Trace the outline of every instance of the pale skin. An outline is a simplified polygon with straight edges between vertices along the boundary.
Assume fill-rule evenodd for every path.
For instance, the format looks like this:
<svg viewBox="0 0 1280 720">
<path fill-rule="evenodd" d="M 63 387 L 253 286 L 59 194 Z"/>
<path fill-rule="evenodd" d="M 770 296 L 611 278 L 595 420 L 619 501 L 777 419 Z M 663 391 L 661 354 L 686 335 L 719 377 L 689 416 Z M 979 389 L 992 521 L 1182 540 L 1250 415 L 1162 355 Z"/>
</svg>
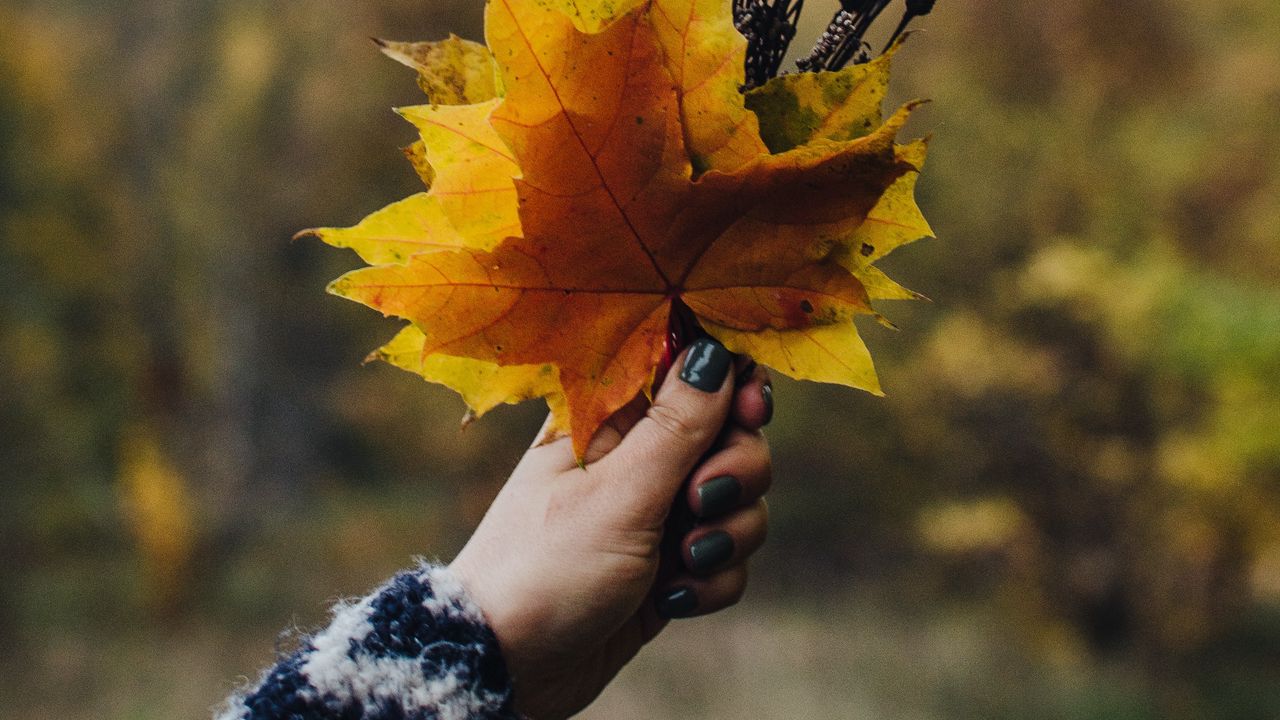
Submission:
<svg viewBox="0 0 1280 720">
<path fill-rule="evenodd" d="M 566 438 L 528 450 L 452 567 L 493 628 L 514 681 L 516 709 L 535 720 L 569 717 L 591 703 L 638 650 L 667 626 L 671 606 L 661 600 L 684 588 L 697 599 L 691 606 L 687 592 L 680 616 L 704 615 L 729 607 L 742 598 L 747 582 L 747 559 L 765 540 L 768 512 L 763 497 L 771 482 L 769 448 L 760 430 L 771 410 L 767 373 L 739 357 L 717 390 L 703 392 L 677 375 L 686 357 L 682 354 L 650 405 L 641 398 L 615 415 L 596 435 L 580 467 Z M 679 557 L 660 551 L 665 523 L 686 478 L 688 504 L 700 521 L 680 542 Z M 732 551 L 709 567 L 698 567 L 690 552 L 694 544 L 719 530 L 732 537 Z M 728 475 L 742 488 L 735 496 L 704 509 L 699 488 Z"/>
</svg>

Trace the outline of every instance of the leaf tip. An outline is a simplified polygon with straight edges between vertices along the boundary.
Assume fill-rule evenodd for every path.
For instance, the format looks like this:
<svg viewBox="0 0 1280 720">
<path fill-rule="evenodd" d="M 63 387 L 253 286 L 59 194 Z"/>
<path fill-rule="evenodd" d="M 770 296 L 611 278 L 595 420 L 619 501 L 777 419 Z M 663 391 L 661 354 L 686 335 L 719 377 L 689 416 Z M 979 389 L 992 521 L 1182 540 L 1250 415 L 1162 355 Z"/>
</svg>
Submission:
<svg viewBox="0 0 1280 720">
<path fill-rule="evenodd" d="M 346 297 L 346 286 L 349 284 L 345 275 L 330 282 L 326 287 L 326 293 L 341 297 Z"/>
<path fill-rule="evenodd" d="M 314 237 L 323 240 L 323 232 L 326 228 L 311 228 L 301 230 L 292 235 L 290 239 L 291 242 L 295 242 L 306 237 Z"/>
<path fill-rule="evenodd" d="M 553 422 L 547 422 L 533 444 L 534 447 L 542 447 L 563 437 L 563 435 L 557 431 Z"/>
<path fill-rule="evenodd" d="M 379 38 L 370 36 L 370 40 L 378 47 L 379 51 L 387 57 L 403 65 L 412 69 L 418 69 L 418 65 L 412 56 L 405 51 L 409 48 L 409 44 L 402 42 L 384 40 Z"/>
</svg>

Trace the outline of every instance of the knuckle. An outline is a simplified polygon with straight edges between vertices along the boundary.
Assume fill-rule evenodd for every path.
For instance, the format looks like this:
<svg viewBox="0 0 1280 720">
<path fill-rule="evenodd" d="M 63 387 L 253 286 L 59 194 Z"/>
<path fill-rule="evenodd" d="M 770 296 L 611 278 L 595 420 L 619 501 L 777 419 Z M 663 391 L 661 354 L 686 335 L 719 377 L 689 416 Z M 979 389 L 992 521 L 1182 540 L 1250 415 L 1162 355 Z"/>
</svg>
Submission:
<svg viewBox="0 0 1280 720">
<path fill-rule="evenodd" d="M 739 548 L 743 560 L 761 547 L 768 538 L 768 511 L 767 506 L 762 497 L 747 510 L 738 528 L 738 532 L 741 536 Z"/>
<path fill-rule="evenodd" d="M 760 442 L 755 444 L 755 450 L 752 455 L 753 468 L 760 478 L 761 489 L 761 493 L 767 492 L 772 487 L 772 468 L 771 451 L 767 443 L 762 438 Z"/>
<path fill-rule="evenodd" d="M 738 604 L 745 595 L 747 584 L 747 573 L 744 571 L 734 575 L 732 584 L 726 597 L 726 607 L 732 606 Z"/>
<path fill-rule="evenodd" d="M 646 415 L 658 427 L 675 439 L 684 442 L 699 442 L 705 439 L 709 431 L 705 423 L 700 422 L 692 410 L 686 407 L 661 404 L 655 404 L 649 408 Z"/>
<path fill-rule="evenodd" d="M 767 439 L 761 429 L 751 430 L 739 428 L 734 430 L 730 442 L 743 456 L 743 462 L 747 464 L 752 468 L 767 471 L 771 463 L 771 449 Z"/>
</svg>

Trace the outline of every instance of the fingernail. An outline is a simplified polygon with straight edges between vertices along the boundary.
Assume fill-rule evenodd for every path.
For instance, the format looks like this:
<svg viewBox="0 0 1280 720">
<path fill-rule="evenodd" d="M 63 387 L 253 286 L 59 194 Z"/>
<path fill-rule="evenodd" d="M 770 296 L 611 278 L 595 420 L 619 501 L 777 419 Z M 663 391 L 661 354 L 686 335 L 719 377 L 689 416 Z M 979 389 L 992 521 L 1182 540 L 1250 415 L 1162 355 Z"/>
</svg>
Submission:
<svg viewBox="0 0 1280 720">
<path fill-rule="evenodd" d="M 733 355 L 720 343 L 708 337 L 701 337 L 690 346 L 679 377 L 688 384 L 704 392 L 715 392 L 722 386 L 732 362 Z"/>
<path fill-rule="evenodd" d="M 763 424 L 766 425 L 770 422 L 773 416 L 774 406 L 772 388 L 771 383 L 767 383 L 762 386 L 761 391 L 765 412 Z"/>
<path fill-rule="evenodd" d="M 691 544 L 689 552 L 691 570 L 697 573 L 707 573 L 724 563 L 732 556 L 734 549 L 734 543 L 732 537 L 726 531 L 718 530 L 708 534 Z"/>
<path fill-rule="evenodd" d="M 733 476 L 725 475 L 713 478 L 698 486 L 696 491 L 699 501 L 699 516 L 704 518 L 718 516 L 724 514 L 736 506 L 739 500 L 741 492 L 741 485 Z"/>
<path fill-rule="evenodd" d="M 672 589 L 655 601 L 655 610 L 660 617 L 667 619 L 686 617 L 690 615 L 696 610 L 698 603 L 696 595 L 692 589 L 683 585 Z"/>
<path fill-rule="evenodd" d="M 758 365 L 754 360 L 748 359 L 747 363 L 737 375 L 735 379 L 735 384 L 740 385 L 744 384 L 749 381 Z"/>
</svg>

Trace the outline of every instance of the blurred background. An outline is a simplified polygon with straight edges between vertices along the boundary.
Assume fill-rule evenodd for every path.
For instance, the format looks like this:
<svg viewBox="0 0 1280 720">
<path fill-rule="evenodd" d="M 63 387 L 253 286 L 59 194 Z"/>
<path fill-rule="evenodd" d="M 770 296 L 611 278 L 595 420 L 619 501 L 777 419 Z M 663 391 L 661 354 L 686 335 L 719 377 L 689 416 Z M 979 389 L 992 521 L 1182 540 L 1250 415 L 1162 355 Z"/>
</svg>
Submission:
<svg viewBox="0 0 1280 720">
<path fill-rule="evenodd" d="M 682 622 L 645 652 L 584 718 L 1277 718 L 1280 713 L 1280 4 L 1270 0 L 1063 0 L 1053 3 L 943 0 L 896 61 L 894 98 L 932 97 L 908 133 L 935 135 L 919 198 L 941 238 L 902 249 L 883 266 L 935 302 L 886 306 L 901 333 L 864 325 L 889 395 L 884 400 L 835 387 L 776 382 L 774 527 L 745 602 L 720 617 Z M 381 57 L 367 38 L 481 37 L 479 0 L 343 2 L 7 0 L 0 6 L 0 651 L 0 705 L 11 718 L 197 718 L 272 659 L 280 633 L 321 624 L 333 599 L 362 593 L 419 554 L 448 560 L 460 546 L 541 421 L 537 406 L 503 409 L 459 432 L 463 404 L 449 392 L 362 357 L 395 333 L 397 323 L 323 293 L 326 281 L 360 264 L 352 254 L 289 238 L 299 228 L 348 224 L 419 187 L 398 149 L 414 136 L 389 108 L 421 101 L 411 72 Z M 812 0 L 795 49 L 804 51 L 835 7 Z"/>
</svg>

